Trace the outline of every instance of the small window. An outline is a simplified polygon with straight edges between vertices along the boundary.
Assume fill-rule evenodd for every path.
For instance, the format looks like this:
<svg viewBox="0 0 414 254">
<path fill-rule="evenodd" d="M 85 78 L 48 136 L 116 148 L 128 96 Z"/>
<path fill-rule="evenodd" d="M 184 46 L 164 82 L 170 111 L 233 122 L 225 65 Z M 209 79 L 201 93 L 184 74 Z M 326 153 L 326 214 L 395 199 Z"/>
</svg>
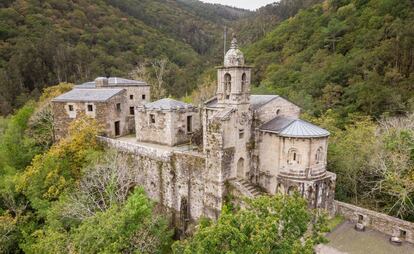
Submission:
<svg viewBox="0 0 414 254">
<path fill-rule="evenodd" d="M 146 99 L 146 95 L 144 93 L 142 96 L 142 100 L 145 100 Z"/>
<path fill-rule="evenodd" d="M 280 109 L 277 109 L 276 114 L 279 115 L 280 113 Z"/>
<path fill-rule="evenodd" d="M 358 216 L 358 223 L 362 223 L 364 220 L 364 216 L 360 214 Z"/>
<path fill-rule="evenodd" d="M 400 239 L 405 240 L 407 235 L 407 231 L 406 231 L 402 229 L 398 230 L 400 231 Z"/>
<path fill-rule="evenodd" d="M 72 105 L 68 105 L 69 111 L 74 111 L 74 106 Z"/>
<path fill-rule="evenodd" d="M 134 115 L 134 107 L 130 107 L 129 109 L 130 113 L 130 115 Z"/>
<path fill-rule="evenodd" d="M 240 129 L 239 132 L 239 139 L 243 139 L 244 137 L 244 129 Z"/>
<path fill-rule="evenodd" d="M 131 101 L 132 100 L 134 99 L 134 96 L 132 95 L 129 96 Z"/>
<path fill-rule="evenodd" d="M 118 103 L 116 105 L 116 110 L 119 112 L 121 112 L 121 105 L 122 104 Z"/>
<path fill-rule="evenodd" d="M 192 127 L 192 116 L 187 116 L 187 132 L 190 133 L 191 133 L 193 128 Z"/>
<path fill-rule="evenodd" d="M 87 106 L 87 110 L 90 112 L 94 111 L 93 110 L 93 105 L 89 104 Z"/>
<path fill-rule="evenodd" d="M 296 149 L 292 148 L 294 149 L 290 149 L 288 153 L 288 161 L 287 159 L 288 164 L 300 164 L 300 156 Z"/>
<path fill-rule="evenodd" d="M 150 114 L 150 123 L 154 124 L 156 122 L 155 115 L 154 114 Z"/>
</svg>

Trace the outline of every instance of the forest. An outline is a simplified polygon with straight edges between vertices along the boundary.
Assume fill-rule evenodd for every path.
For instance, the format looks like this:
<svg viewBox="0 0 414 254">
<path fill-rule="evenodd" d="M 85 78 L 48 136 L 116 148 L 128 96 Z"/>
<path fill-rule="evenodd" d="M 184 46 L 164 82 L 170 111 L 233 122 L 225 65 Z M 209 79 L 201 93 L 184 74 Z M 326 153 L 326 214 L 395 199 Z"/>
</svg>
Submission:
<svg viewBox="0 0 414 254">
<path fill-rule="evenodd" d="M 73 123 L 69 136 L 59 141 L 54 141 L 50 99 L 71 89 L 73 85 L 107 75 L 146 79 L 157 93 L 153 97 L 170 96 L 198 104 L 215 94 L 215 66 L 222 63 L 223 25 L 237 34 L 248 64 L 254 66 L 252 93 L 260 94 L 278 94 L 303 107 L 302 117 L 329 130 L 328 170 L 337 174 L 336 199 L 378 211 L 414 222 L 414 3 L 408 0 L 285 0 L 265 6 L 254 12 L 220 5 L 207 4 L 194 0 L 163 1 L 159 0 L 97 0 L 62 1 L 58 0 L 5 0 L 0 3 L 0 253 L 221 253 L 225 252 L 246 253 L 312 253 L 315 245 L 324 241 L 323 233 L 330 229 L 326 217 L 308 210 L 305 201 L 297 196 L 286 197 L 278 196 L 248 200 L 246 210 L 227 203 L 218 222 L 202 220 L 191 237 L 181 241 L 169 224 L 169 216 L 145 195 L 141 188 L 129 188 L 133 176 L 125 172 L 124 162 L 117 159 L 116 153 L 101 146 L 95 138 L 101 127 L 92 119 L 84 118 Z M 157 74 L 162 65 L 164 74 L 161 80 Z M 311 234 L 305 230 L 311 225 L 313 230 Z"/>
</svg>

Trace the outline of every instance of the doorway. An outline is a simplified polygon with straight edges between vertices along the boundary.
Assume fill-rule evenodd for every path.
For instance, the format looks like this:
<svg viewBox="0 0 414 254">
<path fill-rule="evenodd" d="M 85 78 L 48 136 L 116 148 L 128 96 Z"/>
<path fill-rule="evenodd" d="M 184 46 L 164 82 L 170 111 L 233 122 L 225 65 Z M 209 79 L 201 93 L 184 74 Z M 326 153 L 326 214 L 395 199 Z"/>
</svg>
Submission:
<svg viewBox="0 0 414 254">
<path fill-rule="evenodd" d="M 244 161 L 244 159 L 242 158 L 240 158 L 237 164 L 237 177 L 243 179 L 245 178 Z"/>
<path fill-rule="evenodd" d="M 115 136 L 120 136 L 120 121 L 116 121 L 114 124 L 115 130 Z"/>
</svg>

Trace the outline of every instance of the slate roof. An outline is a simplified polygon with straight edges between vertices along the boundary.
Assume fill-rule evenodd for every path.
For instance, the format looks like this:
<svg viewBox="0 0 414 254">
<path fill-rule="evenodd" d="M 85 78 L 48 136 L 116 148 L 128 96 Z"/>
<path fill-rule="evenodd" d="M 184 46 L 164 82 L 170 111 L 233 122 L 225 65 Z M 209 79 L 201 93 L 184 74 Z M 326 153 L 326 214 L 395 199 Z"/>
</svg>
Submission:
<svg viewBox="0 0 414 254">
<path fill-rule="evenodd" d="M 180 109 L 193 108 L 193 105 L 189 104 L 179 101 L 169 98 L 163 98 L 165 99 L 160 99 L 160 100 L 145 104 L 143 108 L 150 109 L 168 110 L 175 109 Z"/>
<path fill-rule="evenodd" d="M 252 106 L 253 110 L 255 110 L 263 106 L 273 100 L 279 97 L 278 95 L 251 95 L 250 98 L 250 102 Z M 217 107 L 218 101 L 216 97 L 213 97 L 213 98 L 209 100 L 204 104 L 208 107 L 212 108 Z"/>
<path fill-rule="evenodd" d="M 301 119 L 296 119 L 279 116 L 266 123 L 258 128 L 262 131 L 275 133 L 283 137 L 309 138 L 322 137 L 326 137 L 331 134 L 326 130 Z"/>
<path fill-rule="evenodd" d="M 108 79 L 108 86 L 112 87 L 115 86 L 148 86 L 148 84 L 146 82 L 142 81 L 131 80 L 117 77 L 111 77 L 109 78 Z M 75 88 L 86 89 L 92 88 L 96 88 L 95 80 L 90 82 L 88 82 L 78 85 L 76 85 Z"/>
<path fill-rule="evenodd" d="M 108 100 L 114 96 L 123 92 L 125 90 L 123 89 L 116 88 L 113 88 L 109 89 L 74 89 L 55 98 L 51 101 L 62 102 L 80 101 L 93 102 L 103 102 Z"/>
</svg>

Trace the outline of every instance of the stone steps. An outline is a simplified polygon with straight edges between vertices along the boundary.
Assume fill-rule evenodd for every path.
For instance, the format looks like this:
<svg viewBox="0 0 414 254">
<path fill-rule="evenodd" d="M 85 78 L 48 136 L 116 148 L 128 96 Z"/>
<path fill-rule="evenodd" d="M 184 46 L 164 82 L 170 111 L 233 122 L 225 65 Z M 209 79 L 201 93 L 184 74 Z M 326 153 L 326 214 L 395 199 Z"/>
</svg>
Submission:
<svg viewBox="0 0 414 254">
<path fill-rule="evenodd" d="M 251 196 L 256 197 L 263 195 L 262 191 L 260 190 L 255 186 L 251 183 L 247 181 L 244 179 L 239 179 L 239 178 L 235 180 L 236 182 L 240 183 L 241 186 L 248 191 L 251 195 Z"/>
</svg>

